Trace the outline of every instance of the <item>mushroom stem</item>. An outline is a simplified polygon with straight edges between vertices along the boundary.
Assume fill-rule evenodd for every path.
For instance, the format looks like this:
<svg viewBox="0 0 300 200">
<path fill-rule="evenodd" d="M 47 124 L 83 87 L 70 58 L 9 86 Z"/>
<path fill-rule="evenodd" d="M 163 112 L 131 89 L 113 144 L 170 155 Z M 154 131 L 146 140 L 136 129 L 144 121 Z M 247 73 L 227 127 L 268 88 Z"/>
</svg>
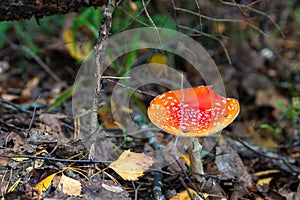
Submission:
<svg viewBox="0 0 300 200">
<path fill-rule="evenodd" d="M 200 182 L 204 182 L 205 179 L 200 175 L 198 174 L 204 174 L 202 162 L 200 152 L 201 154 L 202 146 L 199 142 L 198 138 L 194 138 L 191 145 L 188 148 L 188 152 L 190 159 L 191 168 L 193 173 L 193 177 L 198 181 Z"/>
</svg>

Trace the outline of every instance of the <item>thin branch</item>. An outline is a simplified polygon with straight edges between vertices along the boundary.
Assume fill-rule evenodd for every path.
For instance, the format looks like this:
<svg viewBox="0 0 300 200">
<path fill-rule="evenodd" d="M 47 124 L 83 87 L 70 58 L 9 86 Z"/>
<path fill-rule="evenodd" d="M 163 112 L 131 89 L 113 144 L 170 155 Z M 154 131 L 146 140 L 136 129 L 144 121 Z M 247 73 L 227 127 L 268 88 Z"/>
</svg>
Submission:
<svg viewBox="0 0 300 200">
<path fill-rule="evenodd" d="M 36 20 L 45 16 L 48 16 L 56 14 L 64 14 L 72 12 L 78 12 L 81 8 L 95 6 L 101 6 L 107 3 L 107 0 L 59 0 L 54 1 L 26 0 L 1 0 L 0 7 L 0 21 L 9 20 L 19 20 L 28 19 L 35 16 Z"/>
<path fill-rule="evenodd" d="M 255 4 L 261 2 L 259 1 L 255 1 L 250 3 L 246 5 L 239 4 L 234 1 L 234 3 L 228 2 L 226 2 L 222 0 L 219 1 L 225 5 L 234 6 L 234 7 L 238 7 L 245 16 L 247 14 L 243 11 L 241 10 L 244 9 L 249 10 L 253 12 L 263 16 L 267 18 L 274 24 L 276 28 L 282 32 L 281 29 L 281 28 L 270 15 L 266 14 L 266 13 L 256 9 L 252 8 L 251 6 Z"/>
<path fill-rule="evenodd" d="M 277 154 L 273 152 L 265 152 L 267 151 L 262 152 L 262 153 L 254 149 L 252 146 L 238 138 L 228 133 L 224 134 L 232 139 L 238 142 L 251 151 L 257 155 L 268 159 L 273 160 L 279 161 L 281 162 L 276 164 L 278 165 L 282 165 L 283 163 L 286 167 L 286 171 L 287 169 L 292 173 L 296 173 L 300 174 L 300 168 L 294 165 L 290 164 L 290 163 L 287 158 L 286 158 L 282 155 Z M 283 168 L 282 166 L 281 168 Z"/>
<path fill-rule="evenodd" d="M 240 23 L 245 23 L 262 34 L 266 36 L 267 36 L 266 33 L 263 32 L 260 28 L 255 25 L 244 20 L 234 19 L 223 19 L 211 17 L 205 15 L 201 15 L 202 18 L 212 21 L 219 22 L 223 22 Z M 177 7 L 173 9 L 180 11 L 194 15 L 198 16 L 199 14 L 199 13 L 189 10 L 183 8 L 179 8 Z"/>
<path fill-rule="evenodd" d="M 22 158 L 35 159 L 39 159 L 43 160 L 59 162 L 76 163 L 92 163 L 90 164 L 97 163 L 111 163 L 114 161 L 102 161 L 90 159 L 84 160 L 72 160 L 64 159 L 52 158 L 40 156 L 21 155 L 10 155 L 0 154 L 0 157 L 11 158 L 11 159 L 16 158 Z"/>
<path fill-rule="evenodd" d="M 103 15 L 101 23 L 99 30 L 99 36 L 96 42 L 96 46 L 94 48 L 94 77 L 96 84 L 94 90 L 94 94 L 92 106 L 91 111 L 90 125 L 89 130 L 90 134 L 95 133 L 96 133 L 99 124 L 98 123 L 98 115 L 99 99 L 101 95 L 102 82 L 102 75 L 104 70 L 103 67 L 105 51 L 105 43 L 108 38 L 112 22 L 112 14 L 117 4 L 115 0 L 109 0 L 108 4 L 104 8 Z"/>
<path fill-rule="evenodd" d="M 164 49 L 164 47 L 161 40 L 159 33 L 159 32 L 156 25 L 152 19 L 149 13 L 148 12 L 147 7 L 144 0 L 142 0 L 143 8 L 147 17 L 149 20 L 151 24 L 155 30 L 155 32 L 157 36 L 159 43 L 162 49 Z M 148 4 L 150 2 L 149 0 Z"/>
</svg>

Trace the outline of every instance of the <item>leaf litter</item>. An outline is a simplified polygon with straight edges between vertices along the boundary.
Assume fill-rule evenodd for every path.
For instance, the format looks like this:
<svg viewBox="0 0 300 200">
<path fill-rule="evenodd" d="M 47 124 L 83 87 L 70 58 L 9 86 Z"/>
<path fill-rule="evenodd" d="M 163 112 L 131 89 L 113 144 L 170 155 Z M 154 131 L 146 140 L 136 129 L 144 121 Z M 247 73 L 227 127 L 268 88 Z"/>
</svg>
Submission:
<svg viewBox="0 0 300 200">
<path fill-rule="evenodd" d="M 62 77 L 66 77 L 67 82 L 56 83 L 32 60 L 22 61 L 27 66 L 23 68 L 13 60 L 22 60 L 18 52 L 13 52 L 8 56 L 0 56 L 1 67 L 6 68 L 0 75 L 0 113 L 0 151 L 1 157 L 0 164 L 1 194 L 7 199 L 37 199 L 42 198 L 71 199 L 133 199 L 137 192 L 139 199 L 151 199 L 153 178 L 151 172 L 151 167 L 155 160 L 143 154 L 126 151 L 112 163 L 90 164 L 92 163 L 60 162 L 51 160 L 50 158 L 88 160 L 88 151 L 80 141 L 73 141 L 74 125 L 70 110 L 71 104 L 69 100 L 62 102 L 50 112 L 45 111 L 48 106 L 55 101 L 61 91 L 68 91 L 68 81 L 74 81 L 72 65 L 76 64 L 65 62 L 72 60 L 62 49 L 51 46 L 42 50 L 42 54 L 49 61 L 52 66 L 64 66 L 55 68 L 55 72 Z M 227 130 L 231 134 L 239 137 L 243 144 L 225 134 L 218 145 L 202 159 L 207 160 L 204 165 L 208 175 L 206 184 L 201 188 L 190 179 L 188 160 L 180 159 L 179 166 L 176 162 L 161 171 L 163 175 L 163 192 L 168 198 L 185 199 L 190 199 L 190 194 L 200 195 L 197 189 L 204 188 L 203 193 L 207 199 L 284 199 L 291 200 L 299 198 L 300 194 L 299 167 L 300 160 L 299 141 L 299 130 L 292 126 L 292 119 L 282 115 L 283 111 L 275 102 L 280 99 L 284 106 L 291 105 L 291 97 L 299 96 L 299 56 L 300 49 L 297 45 L 299 24 L 295 23 L 291 16 L 287 22 L 286 31 L 291 34 L 286 39 L 271 37 L 267 40 L 277 51 L 283 60 L 274 60 L 264 57 L 263 51 L 265 47 L 258 36 L 252 35 L 247 40 L 247 44 L 233 43 L 228 50 L 234 64 L 230 65 L 223 62 L 224 54 L 217 48 L 211 50 L 220 70 L 224 75 L 228 96 L 239 96 L 242 107 L 241 114 L 236 123 L 232 124 Z M 124 144 L 124 148 L 143 152 L 147 142 L 142 140 L 127 141 L 123 143 L 117 138 L 115 144 Z M 111 117 L 109 109 L 100 111 L 100 118 L 108 128 L 107 135 L 111 134 L 110 129 L 118 129 Z M 261 124 L 273 125 L 274 121 L 278 124 L 282 134 L 274 134 L 271 129 L 261 129 Z M 186 75 L 188 80 L 198 81 L 199 77 L 195 77 L 184 64 L 179 67 Z M 81 172 L 74 172 L 74 177 L 69 175 L 66 169 L 70 165 Z M 108 159 L 105 148 L 95 151 L 95 155 L 102 153 L 101 158 Z M 42 159 L 36 159 L 21 157 L 27 155 L 45 157 L 44 161 L 40 163 L 35 162 Z M 122 130 L 116 130 L 113 135 L 123 136 Z M 282 68 L 282 61 L 287 61 L 291 64 Z M 73 48 L 73 56 L 78 57 L 78 51 Z M 145 95 L 141 94 L 143 101 L 147 105 Z M 225 23 L 224 35 L 229 27 Z M 163 134 L 162 140 L 170 139 Z M 291 110 L 287 115 L 292 115 L 295 110 Z M 276 4 L 278 9 L 283 9 L 281 5 Z M 67 36 L 71 39 L 70 28 Z M 162 93 L 158 88 L 156 93 Z M 64 174 L 58 172 L 65 170 Z M 69 50 L 74 47 L 69 45 Z M 87 181 L 86 176 L 91 177 Z"/>
</svg>

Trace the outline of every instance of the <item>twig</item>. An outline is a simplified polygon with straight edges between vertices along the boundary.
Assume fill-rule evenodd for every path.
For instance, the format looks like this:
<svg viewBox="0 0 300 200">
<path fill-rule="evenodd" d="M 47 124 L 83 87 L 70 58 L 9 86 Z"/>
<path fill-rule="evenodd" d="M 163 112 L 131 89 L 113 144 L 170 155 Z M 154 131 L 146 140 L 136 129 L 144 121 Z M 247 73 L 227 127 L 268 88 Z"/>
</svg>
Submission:
<svg viewBox="0 0 300 200">
<path fill-rule="evenodd" d="M 0 103 L 2 103 L 7 104 L 13 108 L 15 108 L 15 109 L 30 115 L 30 116 L 33 115 L 33 112 L 22 108 L 19 106 L 12 103 L 1 98 L 0 99 Z M 9 109 L 11 109 L 10 107 Z"/>
<path fill-rule="evenodd" d="M 35 117 L 36 111 L 37 106 L 35 104 L 32 117 L 30 121 L 28 129 L 26 131 L 28 134 L 30 130 L 31 130 L 33 122 Z M 40 97 L 40 94 L 36 100 L 37 103 Z"/>
<path fill-rule="evenodd" d="M 262 157 L 270 159 L 272 161 L 273 161 L 275 165 L 281 168 L 282 170 L 287 171 L 291 173 L 295 173 L 300 174 L 300 169 L 298 166 L 290 164 L 290 161 L 287 160 L 293 160 L 290 158 L 286 158 L 285 156 L 274 153 L 262 148 L 259 149 L 259 151 L 254 149 L 256 148 L 238 138 L 228 133 L 225 133 L 225 135 L 238 142 L 251 151 L 257 155 Z M 238 147 L 239 151 L 237 152 L 242 153 L 241 150 L 241 149 L 242 148 Z M 277 161 L 278 162 L 274 162 L 275 161 L 273 160 Z M 263 152 L 260 152 L 261 151 Z"/>
<path fill-rule="evenodd" d="M 25 46 L 21 46 L 21 49 L 28 54 L 43 68 L 55 81 L 60 83 L 63 82 L 55 72 L 39 57 L 27 47 Z"/>
<path fill-rule="evenodd" d="M 135 195 L 135 200 L 138 200 L 138 192 L 139 188 L 143 185 L 140 184 L 136 187 L 134 187 Z"/>
<path fill-rule="evenodd" d="M 223 19 L 211 17 L 205 15 L 201 15 L 202 18 L 212 21 L 219 22 L 225 22 L 240 23 L 244 23 L 248 25 L 259 32 L 263 35 L 265 35 L 267 34 L 263 32 L 260 28 L 255 25 L 244 20 L 236 19 Z M 191 10 L 183 9 L 185 8 L 179 8 L 177 7 L 173 9 L 184 12 L 198 16 L 200 14 Z"/>
<path fill-rule="evenodd" d="M 111 163 L 114 161 L 102 161 L 89 159 L 85 160 L 72 160 L 64 159 L 52 158 L 40 156 L 21 155 L 15 155 L 11 156 L 11 155 L 0 154 L 0 157 L 11 158 L 21 158 L 38 159 L 50 161 L 60 162 L 75 163 L 92 163 L 90 164 L 97 163 Z"/>
<path fill-rule="evenodd" d="M 282 32 L 281 29 L 281 28 L 275 21 L 272 17 L 265 12 L 263 12 L 254 8 L 250 7 L 253 5 L 260 2 L 261 1 L 255 1 L 248 4 L 242 5 L 244 4 L 239 4 L 234 1 L 233 3 L 229 2 L 226 2 L 222 0 L 219 1 L 225 5 L 228 5 L 236 7 L 238 7 L 245 16 L 247 16 L 247 14 L 246 13 L 242 11 L 242 9 L 246 9 L 258 14 L 267 18 L 274 24 L 276 28 Z"/>
<path fill-rule="evenodd" d="M 200 24 L 190 31 L 186 33 L 189 36 L 193 35 L 196 33 L 201 33 L 201 34 L 212 38 L 215 39 L 220 42 L 221 45 L 225 51 L 225 53 L 229 62 L 230 64 L 231 62 L 229 56 L 226 49 L 225 50 L 224 45 L 219 39 L 201 31 L 203 30 L 209 26 L 212 22 L 214 20 L 209 20 L 211 19 L 215 19 L 215 21 L 219 19 L 221 19 L 227 15 L 231 14 L 238 10 L 238 8 L 236 7 L 232 7 L 220 14 L 215 16 L 215 17 L 207 19 L 203 24 L 201 22 Z M 131 65 L 131 68 L 133 68 L 142 64 L 143 63 L 150 57 L 155 53 L 157 53 L 161 51 L 162 50 L 156 49 L 152 49 L 138 59 L 136 62 Z M 173 43 L 173 41 L 171 41 L 162 45 L 166 46 L 171 46 Z M 243 2 L 243 0 L 241 3 L 242 6 Z M 183 27 L 182 25 L 179 26 Z M 174 10 L 175 12 L 175 7 Z M 200 13 L 195 13 L 198 14 Z M 176 41 L 178 40 L 173 40 Z"/>
<path fill-rule="evenodd" d="M 270 45 L 268 43 L 266 40 L 266 38 L 264 35 L 260 35 L 260 39 L 259 37 L 261 43 L 264 48 L 269 50 L 272 52 L 274 60 L 272 61 L 276 62 L 277 60 L 282 67 L 277 71 L 279 71 L 279 74 L 285 74 L 280 72 L 286 70 L 295 77 L 295 82 L 300 82 L 300 76 L 299 72 L 290 65 L 282 56 L 278 54 L 276 50 Z M 266 23 L 265 25 L 267 15 L 266 17 L 265 15 L 260 19 L 259 24 L 260 27 L 264 32 L 266 28 Z M 282 36 L 283 34 L 280 28 L 279 31 L 280 29 Z"/>
<path fill-rule="evenodd" d="M 148 95 L 150 96 L 155 97 L 158 96 L 152 93 L 146 92 L 139 89 L 130 87 L 119 82 L 117 82 L 112 79 L 107 79 L 107 81 L 114 83 L 123 87 L 127 89 L 129 89 L 139 93 Z"/>
<path fill-rule="evenodd" d="M 186 189 L 186 191 L 187 191 L 190 198 L 191 199 L 193 199 L 193 196 L 189 190 L 187 185 L 185 183 L 182 177 L 179 178 L 182 184 Z M 196 193 L 204 200 L 205 200 L 207 199 L 203 196 L 204 195 L 198 192 Z"/>
<path fill-rule="evenodd" d="M 147 17 L 149 20 L 151 24 L 155 30 L 155 32 L 157 36 L 157 38 L 162 49 L 164 49 L 164 47 L 161 40 L 158 29 L 157 28 L 157 27 L 151 17 L 149 13 L 148 12 L 147 7 L 144 0 L 142 0 L 143 8 Z M 149 0 L 148 3 L 150 2 Z"/>
<path fill-rule="evenodd" d="M 165 200 L 165 198 L 162 193 L 162 177 L 163 177 L 162 173 L 158 172 L 152 172 L 154 180 L 153 187 L 153 191 L 154 199 L 159 200 Z M 161 162 L 162 159 L 163 161 L 163 156 L 161 155 L 159 149 L 155 150 L 155 158 L 160 161 L 159 162 L 157 162 L 153 165 L 154 169 L 160 169 L 164 166 L 162 166 L 163 162 Z"/>
<path fill-rule="evenodd" d="M 89 129 L 89 133 L 92 134 L 96 132 L 99 124 L 98 123 L 98 115 L 99 99 L 101 94 L 102 82 L 101 84 L 102 78 L 102 76 L 104 68 L 103 67 L 105 51 L 105 43 L 108 38 L 112 22 L 112 14 L 116 6 L 117 5 L 116 0 L 109 0 L 107 5 L 105 6 L 104 7 L 103 15 L 100 27 L 98 33 L 99 31 L 99 36 L 96 42 L 96 44 L 94 48 L 94 76 L 96 84 L 94 91 L 93 101 L 91 111 L 90 125 Z"/>
<path fill-rule="evenodd" d="M 205 200 L 205 198 L 201 193 L 193 182 L 189 177 L 185 170 L 183 169 L 181 165 L 175 157 L 174 159 L 180 168 L 181 170 L 184 174 L 187 179 L 193 188 L 201 198 Z M 188 188 L 184 181 L 181 179 L 181 183 L 186 187 L 184 188 Z M 200 176 L 202 176 L 201 173 Z"/>
<path fill-rule="evenodd" d="M 161 150 L 165 147 L 159 143 L 156 138 L 151 131 L 145 131 L 147 132 L 143 132 L 143 136 L 149 138 L 148 141 L 149 145 L 154 149 L 155 153 L 155 159 L 158 160 L 153 166 L 155 170 L 156 171 L 152 171 L 153 178 L 154 180 L 153 187 L 153 191 L 154 199 L 159 200 L 165 200 L 165 198 L 162 193 L 162 173 L 159 171 L 161 170 L 163 166 L 164 160 L 163 156 L 161 154 L 160 150 Z M 140 116 L 136 115 L 134 118 L 134 122 L 135 120 L 139 125 L 141 129 L 141 130 L 146 129 L 148 129 L 148 125 L 144 124 Z"/>
</svg>

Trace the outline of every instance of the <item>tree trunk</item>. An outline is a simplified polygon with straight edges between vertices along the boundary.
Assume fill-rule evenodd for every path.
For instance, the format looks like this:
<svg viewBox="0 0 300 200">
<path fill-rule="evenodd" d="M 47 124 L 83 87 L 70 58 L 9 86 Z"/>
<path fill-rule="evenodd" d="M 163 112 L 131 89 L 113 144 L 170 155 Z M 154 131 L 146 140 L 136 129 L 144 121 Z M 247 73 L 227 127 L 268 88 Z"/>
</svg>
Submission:
<svg viewBox="0 0 300 200">
<path fill-rule="evenodd" d="M 56 14 L 65 14 L 71 12 L 78 12 L 80 8 L 86 7 L 95 6 L 102 6 L 106 4 L 108 0 L 1 0 L 0 7 L 0 21 L 8 21 L 28 19 L 35 16 L 36 20 L 45 16 L 48 16 Z"/>
</svg>

